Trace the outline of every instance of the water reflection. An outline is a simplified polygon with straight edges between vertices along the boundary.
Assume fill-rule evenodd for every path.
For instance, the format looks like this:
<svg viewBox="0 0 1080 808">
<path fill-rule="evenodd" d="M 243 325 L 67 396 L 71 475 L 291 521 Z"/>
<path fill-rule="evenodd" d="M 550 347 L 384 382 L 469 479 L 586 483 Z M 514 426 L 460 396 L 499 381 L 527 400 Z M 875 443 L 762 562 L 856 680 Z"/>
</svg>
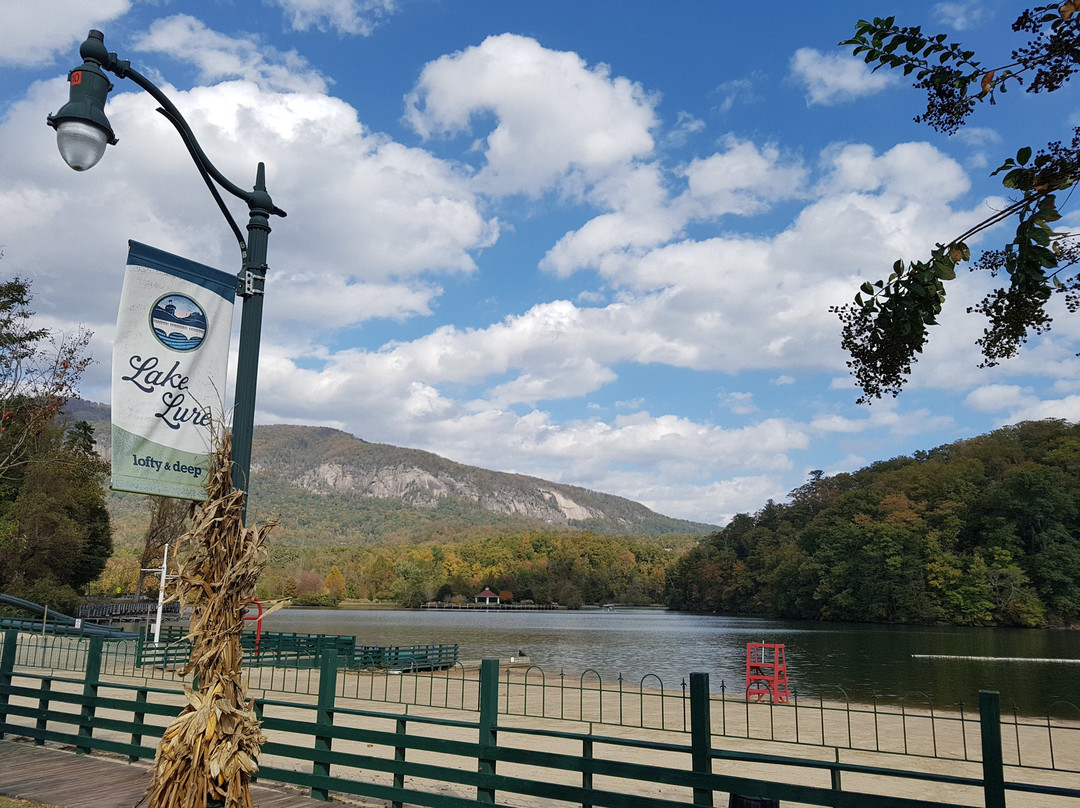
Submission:
<svg viewBox="0 0 1080 808">
<path fill-rule="evenodd" d="M 876 694 L 893 700 L 925 693 L 942 708 L 961 701 L 973 707 L 980 689 L 1000 690 L 1005 705 L 1015 702 L 1023 713 L 1043 715 L 1052 702 L 1063 699 L 1080 704 L 1080 665 L 1042 662 L 1001 662 L 913 658 L 913 654 L 1080 660 L 1080 631 L 1066 631 L 812 623 L 763 619 L 692 615 L 649 609 L 634 609 L 533 612 L 507 611 L 474 612 L 411 610 L 375 611 L 330 611 L 289 609 L 272 614 L 265 622 L 266 630 L 355 635 L 359 643 L 373 645 L 460 644 L 462 659 L 507 658 L 523 651 L 550 676 L 563 671 L 575 681 L 585 669 L 596 669 L 607 682 L 622 676 L 625 683 L 635 686 L 651 673 L 662 680 L 665 688 L 679 688 L 690 672 L 708 672 L 714 693 L 724 683 L 730 692 L 741 695 L 744 688 L 746 642 L 785 643 L 790 686 L 804 696 L 840 684 L 853 700 L 866 701 Z"/>
</svg>

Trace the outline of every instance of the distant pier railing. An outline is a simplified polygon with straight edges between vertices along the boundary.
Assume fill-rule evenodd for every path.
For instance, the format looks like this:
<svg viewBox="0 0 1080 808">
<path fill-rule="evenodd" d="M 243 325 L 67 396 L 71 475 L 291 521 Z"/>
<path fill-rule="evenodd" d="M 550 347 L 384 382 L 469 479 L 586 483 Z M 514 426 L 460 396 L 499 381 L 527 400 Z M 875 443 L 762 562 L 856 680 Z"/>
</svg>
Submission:
<svg viewBox="0 0 1080 808">
<path fill-rule="evenodd" d="M 244 631 L 241 636 L 244 664 L 249 667 L 274 667 L 317 668 L 325 657 L 334 657 L 342 667 L 349 669 L 374 669 L 401 672 L 413 672 L 445 669 L 458 662 L 459 645 L 441 644 L 410 646 L 375 646 L 357 645 L 355 637 L 350 635 L 332 635 Z M 175 625 L 162 627 L 159 642 L 155 644 L 142 637 L 136 649 L 136 666 L 182 667 L 188 660 L 191 648 L 185 627 Z"/>
<path fill-rule="evenodd" d="M 421 605 L 420 609 L 433 610 L 482 611 L 525 610 L 523 611 L 556 610 L 560 608 L 558 604 L 525 604 L 503 603 L 473 603 L 457 604 L 438 602 L 429 602 Z"/>
<path fill-rule="evenodd" d="M 157 601 L 130 601 L 119 600 L 115 601 L 89 602 L 78 605 L 77 618 L 98 622 L 144 622 L 153 620 L 157 617 L 158 605 Z M 179 620 L 181 616 L 181 608 L 179 602 L 170 602 L 161 605 L 163 620 Z"/>
<path fill-rule="evenodd" d="M 1080 665 L 1080 659 L 1045 658 L 1029 657 L 1007 657 L 960 655 L 934 654 L 912 654 L 912 659 L 940 660 L 938 659 L 989 662 L 1000 662 L 1038 664 L 1067 664 Z"/>
</svg>

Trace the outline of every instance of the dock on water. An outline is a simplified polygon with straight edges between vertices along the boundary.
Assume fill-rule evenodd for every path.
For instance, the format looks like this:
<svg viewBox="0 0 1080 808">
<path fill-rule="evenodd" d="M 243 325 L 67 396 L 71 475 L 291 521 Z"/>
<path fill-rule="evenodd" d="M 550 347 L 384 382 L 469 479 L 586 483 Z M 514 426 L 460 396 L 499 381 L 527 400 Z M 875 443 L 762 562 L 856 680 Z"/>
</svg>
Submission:
<svg viewBox="0 0 1080 808">
<path fill-rule="evenodd" d="M 1001 657 L 933 654 L 933 655 L 912 654 L 912 659 L 930 659 L 994 662 L 1025 663 L 1058 664 L 1080 664 L 1080 659 L 1065 659 L 1018 657 Z"/>
</svg>

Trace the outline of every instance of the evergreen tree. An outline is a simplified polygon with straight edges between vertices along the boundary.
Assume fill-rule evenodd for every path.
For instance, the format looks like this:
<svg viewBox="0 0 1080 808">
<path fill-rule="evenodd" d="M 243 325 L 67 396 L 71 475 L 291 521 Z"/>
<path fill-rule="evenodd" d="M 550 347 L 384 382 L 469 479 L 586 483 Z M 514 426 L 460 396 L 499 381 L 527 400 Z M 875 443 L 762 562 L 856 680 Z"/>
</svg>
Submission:
<svg viewBox="0 0 1080 808">
<path fill-rule="evenodd" d="M 77 383 L 91 360 L 85 352 L 90 334 L 82 331 L 72 339 L 31 327 L 30 283 L 17 278 L 0 283 L 0 590 L 62 610 L 73 611 L 79 592 L 104 570 L 112 549 L 112 535 L 104 492 L 106 469 L 95 451 L 93 430 L 87 423 L 67 425 L 62 414 L 63 405 L 75 394 Z"/>
</svg>

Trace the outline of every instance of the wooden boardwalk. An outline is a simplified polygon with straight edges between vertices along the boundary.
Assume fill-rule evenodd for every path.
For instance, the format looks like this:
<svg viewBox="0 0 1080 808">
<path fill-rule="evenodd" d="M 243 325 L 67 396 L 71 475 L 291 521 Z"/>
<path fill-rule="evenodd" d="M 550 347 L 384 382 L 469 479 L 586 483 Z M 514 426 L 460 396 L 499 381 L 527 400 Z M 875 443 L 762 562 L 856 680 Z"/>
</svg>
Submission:
<svg viewBox="0 0 1080 808">
<path fill-rule="evenodd" d="M 32 800 L 64 808 L 133 808 L 143 794 L 150 780 L 150 767 L 145 763 L 127 764 L 120 759 L 100 754 L 78 755 L 55 746 L 37 746 L 32 743 L 3 739 L 0 743 L 0 795 Z M 327 805 L 306 797 L 297 791 L 258 785 L 251 787 L 255 808 L 311 808 Z"/>
</svg>

